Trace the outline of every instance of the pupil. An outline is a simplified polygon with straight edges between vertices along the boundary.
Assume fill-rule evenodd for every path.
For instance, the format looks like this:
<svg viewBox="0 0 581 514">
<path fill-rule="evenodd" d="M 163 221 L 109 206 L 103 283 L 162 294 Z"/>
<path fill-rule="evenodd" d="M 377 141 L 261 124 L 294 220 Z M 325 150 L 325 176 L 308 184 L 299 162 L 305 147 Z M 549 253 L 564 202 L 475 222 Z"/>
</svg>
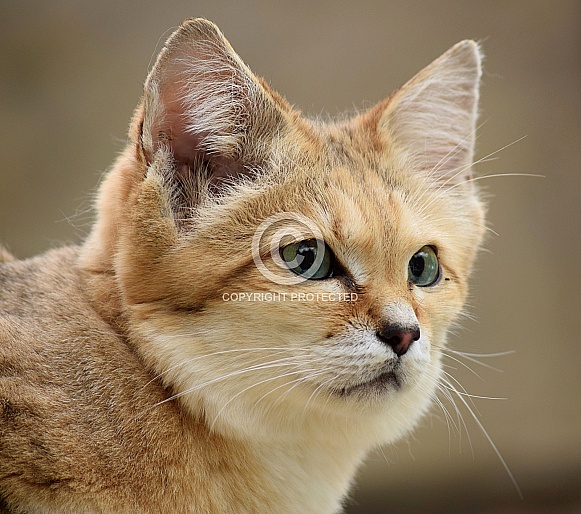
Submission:
<svg viewBox="0 0 581 514">
<path fill-rule="evenodd" d="M 316 249 L 307 245 L 301 245 L 297 251 L 297 254 L 299 266 L 303 271 L 309 270 L 313 264 L 315 260 L 316 254 Z"/>
<path fill-rule="evenodd" d="M 412 274 L 417 277 L 420 277 L 424 271 L 425 267 L 425 263 L 423 258 L 419 256 L 413 256 L 410 262 L 410 269 Z"/>
</svg>

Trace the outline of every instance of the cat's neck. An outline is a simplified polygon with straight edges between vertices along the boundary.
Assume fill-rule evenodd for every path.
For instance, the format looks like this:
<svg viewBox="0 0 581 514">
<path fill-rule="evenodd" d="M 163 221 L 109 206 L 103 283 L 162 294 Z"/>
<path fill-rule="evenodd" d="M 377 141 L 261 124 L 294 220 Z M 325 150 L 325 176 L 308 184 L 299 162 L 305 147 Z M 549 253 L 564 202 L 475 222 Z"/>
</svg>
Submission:
<svg viewBox="0 0 581 514">
<path fill-rule="evenodd" d="M 340 512 L 342 501 L 350 487 L 355 471 L 365 456 L 366 450 L 359 445 L 345 444 L 343 437 L 337 438 L 330 436 L 299 440 L 254 440 L 236 441 L 230 440 L 237 462 L 233 462 L 230 469 L 237 470 L 226 482 L 231 487 L 238 489 L 242 487 L 253 492 L 256 501 L 255 510 L 263 512 L 298 512 L 322 514 Z M 240 510 L 244 510 L 245 506 L 240 505 Z"/>
<path fill-rule="evenodd" d="M 277 512 L 297 512 L 330 513 L 339 511 L 342 499 L 350 488 L 355 471 L 366 454 L 360 448 L 346 447 L 330 441 L 323 445 L 320 441 L 316 444 L 290 445 L 272 446 L 256 449 L 261 451 L 264 465 L 270 479 L 270 485 L 273 489 L 273 494 L 279 495 L 281 505 Z"/>
</svg>

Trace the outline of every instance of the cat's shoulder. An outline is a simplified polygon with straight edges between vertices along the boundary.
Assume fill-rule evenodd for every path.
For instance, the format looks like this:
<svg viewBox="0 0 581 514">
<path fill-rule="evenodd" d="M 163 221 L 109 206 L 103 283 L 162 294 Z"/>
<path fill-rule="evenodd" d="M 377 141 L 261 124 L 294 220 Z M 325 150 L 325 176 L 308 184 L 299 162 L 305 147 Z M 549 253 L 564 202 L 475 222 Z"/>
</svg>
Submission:
<svg viewBox="0 0 581 514">
<path fill-rule="evenodd" d="M 84 493 L 96 482 L 100 488 L 129 486 L 125 481 L 138 480 L 134 475 L 125 479 L 108 473 L 112 469 L 126 469 L 131 462 L 137 472 L 145 473 L 147 467 L 141 462 L 143 446 L 160 448 L 156 453 L 161 463 L 176 461 L 175 455 L 164 455 L 165 443 L 174 448 L 184 438 L 183 429 L 172 402 L 163 403 L 168 396 L 160 383 L 147 372 L 128 340 L 110 326 L 91 305 L 82 273 L 77 267 L 78 248 L 70 247 L 51 251 L 33 259 L 0 263 L 0 478 L 0 498 L 12 490 L 10 475 L 29 477 L 31 498 L 39 492 L 37 484 L 51 484 L 52 488 L 68 489 L 72 495 Z"/>
<path fill-rule="evenodd" d="M 93 374 L 92 378 L 103 384 L 110 383 L 112 387 L 121 387 L 131 378 L 146 384 L 151 378 L 133 351 L 128 337 L 111 325 L 95 307 L 95 303 L 89 293 L 87 272 L 80 270 L 77 265 L 79 248 L 72 246 L 53 250 L 32 259 L 0 263 L 0 381 L 8 375 L 10 366 L 25 370 L 27 382 L 34 382 L 35 374 L 43 374 L 44 380 L 37 376 L 39 384 L 45 387 L 58 386 L 61 382 L 74 390 L 76 383 L 81 389 L 86 376 Z"/>
</svg>

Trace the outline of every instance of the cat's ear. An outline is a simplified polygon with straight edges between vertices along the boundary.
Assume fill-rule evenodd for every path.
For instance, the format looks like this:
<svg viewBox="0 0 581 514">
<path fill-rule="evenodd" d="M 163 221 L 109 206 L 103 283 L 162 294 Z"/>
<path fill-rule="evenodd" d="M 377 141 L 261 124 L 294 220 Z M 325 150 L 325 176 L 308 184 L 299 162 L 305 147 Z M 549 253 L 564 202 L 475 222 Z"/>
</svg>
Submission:
<svg viewBox="0 0 581 514">
<path fill-rule="evenodd" d="M 268 134 L 275 133 L 283 118 L 281 112 L 283 101 L 269 92 L 268 87 L 261 82 L 242 61 L 216 26 L 203 18 L 185 21 L 167 41 L 146 81 L 139 138 L 143 157 L 147 164 L 151 164 L 160 150 L 172 157 L 175 175 L 182 183 L 197 184 L 201 181 L 216 184 L 243 174 L 260 159 Z"/>
<path fill-rule="evenodd" d="M 390 97 L 383 109 L 380 119 L 380 129 L 387 137 L 388 141 L 406 152 L 416 167 L 440 180 L 448 182 L 457 181 L 468 177 L 473 159 L 482 57 L 478 46 L 474 41 L 466 40 L 457 44 L 418 74 Z"/>
</svg>

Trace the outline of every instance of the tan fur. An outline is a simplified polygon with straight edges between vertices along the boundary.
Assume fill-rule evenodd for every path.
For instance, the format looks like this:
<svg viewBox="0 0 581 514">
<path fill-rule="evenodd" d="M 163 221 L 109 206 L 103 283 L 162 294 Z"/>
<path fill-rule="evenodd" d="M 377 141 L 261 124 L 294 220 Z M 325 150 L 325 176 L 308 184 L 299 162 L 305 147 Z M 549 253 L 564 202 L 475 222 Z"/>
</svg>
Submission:
<svg viewBox="0 0 581 514">
<path fill-rule="evenodd" d="M 129 144 L 100 187 L 97 223 L 84 245 L 52 251 L 34 259 L 0 264 L 0 511 L 20 513 L 247 512 L 331 513 L 340 511 L 358 465 L 372 447 L 394 440 L 412 428 L 430 405 L 440 374 L 440 359 L 448 328 L 461 311 L 467 292 L 467 278 L 482 237 L 483 209 L 470 181 L 480 70 L 480 55 L 474 42 L 461 42 L 386 100 L 352 120 L 330 124 L 306 120 L 244 65 L 215 26 L 199 19 L 185 22 L 171 37 L 146 81 L 144 96 L 131 124 Z M 296 212 L 314 221 L 348 275 L 289 286 L 270 282 L 254 264 L 251 250 L 253 234 L 270 215 Z M 443 279 L 433 287 L 417 288 L 408 282 L 407 262 L 424 244 L 437 247 Z M 358 293 L 354 302 L 294 301 L 224 301 L 224 295 L 248 292 L 295 293 Z M 382 323 L 410 323 L 418 321 L 422 335 L 400 359 L 375 336 Z M 397 361 L 401 385 L 339 394 L 371 380 Z"/>
</svg>

